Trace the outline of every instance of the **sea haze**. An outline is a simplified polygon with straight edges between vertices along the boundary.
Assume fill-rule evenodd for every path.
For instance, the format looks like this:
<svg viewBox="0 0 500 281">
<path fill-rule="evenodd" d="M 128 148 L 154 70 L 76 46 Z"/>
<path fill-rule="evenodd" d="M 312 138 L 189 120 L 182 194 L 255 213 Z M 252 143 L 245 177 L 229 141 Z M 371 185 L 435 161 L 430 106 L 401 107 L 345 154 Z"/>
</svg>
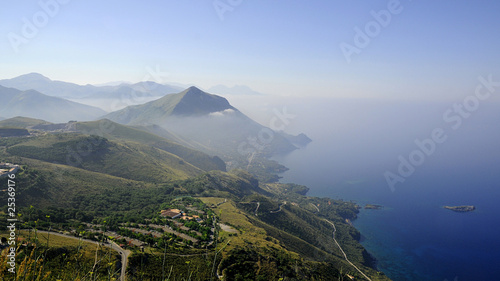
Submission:
<svg viewBox="0 0 500 281">
<path fill-rule="evenodd" d="M 385 208 L 381 210 L 361 210 L 359 217 L 354 223 L 363 236 L 363 245 L 378 259 L 378 267 L 394 280 L 495 280 L 500 274 L 498 263 L 500 259 L 500 227 L 497 222 L 500 215 L 500 206 L 497 201 L 500 196 L 500 130 L 498 106 L 497 102 L 484 103 L 458 126 L 456 122 L 446 122 L 442 115 L 453 107 L 454 102 L 414 102 L 337 100 L 323 99 L 289 104 L 288 111 L 296 116 L 291 123 L 290 129 L 302 128 L 313 141 L 306 147 L 286 155 L 274 158 L 291 169 L 282 175 L 282 182 L 292 182 L 307 185 L 310 189 L 309 195 L 354 200 L 363 206 L 367 203 L 380 204 Z M 442 129 L 447 139 L 435 148 L 403 183 L 397 183 L 392 192 L 383 174 L 388 171 L 398 175 L 399 155 L 407 159 L 418 147 L 414 141 L 430 138 L 434 129 Z M 443 205 L 475 205 L 478 210 L 468 213 L 458 213 L 443 209 Z"/>
</svg>

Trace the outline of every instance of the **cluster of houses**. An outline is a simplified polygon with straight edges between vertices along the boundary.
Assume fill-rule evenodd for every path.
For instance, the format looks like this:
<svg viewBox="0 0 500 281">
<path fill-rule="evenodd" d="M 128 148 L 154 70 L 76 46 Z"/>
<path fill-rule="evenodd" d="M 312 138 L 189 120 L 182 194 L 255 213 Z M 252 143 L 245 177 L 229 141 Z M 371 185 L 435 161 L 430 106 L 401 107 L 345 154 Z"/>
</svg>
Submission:
<svg viewBox="0 0 500 281">
<path fill-rule="evenodd" d="M 167 209 L 165 210 L 161 210 L 161 216 L 166 217 L 170 217 L 171 219 L 175 219 L 181 217 L 183 213 L 181 210 L 177 209 Z"/>
<path fill-rule="evenodd" d="M 200 222 L 202 221 L 200 217 L 198 215 L 194 215 L 188 216 L 184 211 L 177 209 L 169 209 L 171 208 L 165 210 L 161 210 L 161 216 L 166 217 L 168 217 L 172 219 L 177 219 L 177 218 L 185 220 L 190 220 L 194 219 L 198 222 Z"/>
<path fill-rule="evenodd" d="M 0 177 L 3 177 L 8 175 L 17 173 L 20 167 L 17 165 L 9 163 L 0 163 Z"/>
<path fill-rule="evenodd" d="M 147 224 L 137 224 L 135 227 L 129 226 L 122 222 L 122 227 L 130 230 L 135 233 L 141 233 L 145 235 L 150 235 L 156 238 L 161 237 L 164 232 L 173 234 L 181 238 L 186 241 L 190 241 L 193 243 L 198 243 L 199 239 L 195 238 L 184 232 L 180 232 L 167 225 Z M 189 210 L 198 215 L 193 214 L 189 215 L 185 212 L 179 209 L 171 209 L 161 210 L 161 216 L 165 217 L 171 220 L 182 219 L 187 221 L 190 220 L 195 220 L 199 223 L 204 222 L 199 215 L 201 215 L 205 214 L 205 212 L 194 208 L 186 207 Z M 116 232 L 107 230 L 109 231 L 96 231 L 107 237 L 109 237 L 115 240 L 119 240 L 119 246 L 123 248 L 134 246 L 139 247 L 142 252 L 147 245 L 144 241 L 122 235 Z M 202 237 L 202 233 L 191 229 L 183 225 L 183 223 L 179 221 L 172 221 L 180 230 L 189 232 L 192 231 L 197 235 Z M 103 226 L 103 225 L 86 223 L 87 227 L 86 231 L 90 233 L 95 231 Z M 164 230 L 162 232 L 158 229 Z M 75 233 L 74 229 L 72 232 Z"/>
</svg>

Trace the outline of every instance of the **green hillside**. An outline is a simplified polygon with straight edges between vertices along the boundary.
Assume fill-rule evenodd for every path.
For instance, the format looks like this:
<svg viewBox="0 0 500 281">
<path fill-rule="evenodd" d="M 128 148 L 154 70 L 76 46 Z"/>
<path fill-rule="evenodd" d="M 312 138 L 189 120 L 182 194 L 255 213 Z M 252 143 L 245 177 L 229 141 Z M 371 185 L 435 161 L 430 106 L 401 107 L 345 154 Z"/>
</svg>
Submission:
<svg viewBox="0 0 500 281">
<path fill-rule="evenodd" d="M 189 148 L 193 149 L 196 147 L 191 144 L 189 140 L 181 138 L 181 137 L 169 131 L 168 131 L 160 126 L 155 124 L 151 124 L 153 125 L 130 126 L 130 127 L 145 131 L 158 136 L 172 141 L 176 143 L 180 144 Z"/>
<path fill-rule="evenodd" d="M 343 280 L 363 280 L 365 274 L 372 280 L 389 280 L 385 275 L 372 268 L 373 260 L 359 242 L 360 234 L 348 221 L 356 218 L 358 207 L 353 202 L 304 196 L 308 189 L 304 186 L 277 183 L 269 184 L 260 183 L 256 177 L 244 170 L 206 172 L 188 163 L 185 159 L 166 151 L 171 143 L 155 135 L 136 129 L 104 121 L 77 123 L 75 128 L 84 133 L 48 133 L 31 136 L 0 139 L 0 161 L 18 164 L 21 168 L 15 175 L 17 210 L 20 222 L 27 228 L 45 230 L 52 229 L 103 242 L 113 240 L 131 252 L 126 272 L 128 280 L 161 280 L 168 271 L 171 280 L 211 280 L 218 276 L 227 280 Z M 175 219 L 161 215 L 165 209 L 181 209 L 184 217 Z M 0 213 L 0 227 L 6 229 L 7 204 Z M 47 260 L 47 267 L 63 257 L 62 253 L 55 254 Z M 1 192 L 0 199 L 6 203 L 9 193 Z M 7 181 L 1 181 L 0 189 L 7 189 Z M 164 150 L 153 146 L 166 142 Z M 21 252 L 30 252 L 31 248 L 22 246 Z M 95 135 L 97 131 L 106 132 L 105 137 Z M 106 276 L 102 275 L 95 280 L 106 280 Z M 55 275 L 44 280 L 58 280 Z"/>
<path fill-rule="evenodd" d="M 16 194 L 17 203 L 18 207 L 28 207 L 31 205 L 41 209 L 49 207 L 54 207 L 72 209 L 75 207 L 74 202 L 75 198 L 84 194 L 87 196 L 95 196 L 107 191 L 119 189 L 136 189 L 140 190 L 155 187 L 150 183 L 126 179 L 96 172 L 89 171 L 64 165 L 54 164 L 38 160 L 24 158 L 3 156 L 2 159 L 6 159 L 12 162 L 16 161 L 22 165 L 21 171 L 16 176 L 16 183 L 18 187 Z M 2 199 L 5 199 L 6 194 L 2 192 Z M 4 183 L 2 183 L 2 188 L 4 188 Z"/>
<path fill-rule="evenodd" d="M 247 195 L 258 193 L 262 193 L 266 194 L 266 192 L 260 188 L 257 180 L 252 176 L 246 172 L 241 170 L 234 170 L 228 173 L 218 171 L 214 171 L 203 174 L 195 178 L 189 179 L 183 182 L 181 186 L 183 188 L 190 194 L 194 194 L 198 196 L 209 197 L 216 197 L 241 198 Z"/>
<path fill-rule="evenodd" d="M 132 142 L 118 142 L 99 137 L 72 133 L 66 134 L 48 135 L 26 138 L 15 144 L 0 141 L 0 145 L 6 145 L 6 152 L 11 155 L 40 160 L 53 163 L 59 163 L 81 168 L 91 171 L 108 174 L 129 179 L 151 182 L 167 182 L 180 179 L 185 179 L 199 174 L 203 171 L 175 155 L 153 147 Z"/>
<path fill-rule="evenodd" d="M 130 141 L 154 147 L 178 156 L 193 165 L 205 171 L 218 170 L 226 171 L 225 163 L 219 158 L 215 156 L 210 156 L 197 150 L 191 149 L 151 133 L 135 128 L 118 124 L 106 119 L 90 122 L 80 122 L 76 123 L 76 130 L 85 134 L 93 134 L 102 136 L 111 140 L 126 141 Z"/>
<path fill-rule="evenodd" d="M 26 128 L 38 125 L 47 125 L 52 123 L 43 120 L 25 117 L 17 116 L 19 117 L 15 117 L 8 119 L 0 121 L 0 127 L 13 127 Z"/>
<path fill-rule="evenodd" d="M 276 184 L 267 185 L 259 183 L 252 175 L 240 170 L 230 172 L 214 171 L 186 179 L 163 183 L 156 183 L 138 179 L 127 179 L 106 174 L 107 167 L 98 172 L 31 159 L 11 154 L 11 150 L 22 149 L 32 157 L 60 159 L 59 148 L 68 146 L 72 141 L 92 141 L 89 137 L 76 134 L 61 134 L 41 137 L 15 144 L 0 143 L 8 149 L 0 151 L 0 157 L 6 161 L 21 164 L 21 169 L 16 175 L 18 210 L 25 225 L 43 229 L 51 228 L 69 231 L 79 230 L 78 236 L 95 237 L 103 230 L 122 233 L 126 239 L 130 235 L 145 242 L 146 250 L 142 251 L 140 247 L 131 245 L 126 247 L 132 252 L 127 270 L 128 280 L 159 280 L 166 265 L 180 264 L 178 267 L 167 267 L 173 280 L 180 280 L 189 276 L 195 280 L 210 280 L 209 276 L 223 276 L 228 280 L 348 280 L 348 275 L 362 281 L 362 275 L 346 261 L 338 246 L 332 239 L 332 221 L 337 227 L 336 237 L 349 258 L 361 271 L 373 280 L 388 280 L 385 276 L 370 267 L 372 261 L 358 241 L 359 233 L 345 220 L 356 218 L 357 206 L 351 202 L 302 196 L 304 188 L 299 186 Z M 206 244 L 188 243 L 168 232 L 162 233 L 162 237 L 150 236 L 127 231 L 126 225 L 136 228 L 153 223 L 170 224 L 175 231 L 181 231 L 172 221 L 159 215 L 160 211 L 166 208 L 180 208 L 192 214 L 193 210 L 204 210 L 200 215 L 211 225 L 219 225 L 213 229 L 201 227 L 199 223 L 180 220 L 183 224 L 201 231 L 212 232 L 214 241 L 207 244 L 212 238 L 205 236 Z M 99 160 L 103 167 L 110 158 L 120 162 L 118 154 L 126 154 L 135 147 L 102 140 L 95 150 L 82 158 L 82 166 L 90 167 Z M 141 156 L 146 158 L 154 152 L 141 150 Z M 5 201 L 8 193 L 0 193 L 0 199 Z M 35 147 L 40 154 L 36 154 L 29 147 Z M 105 155 L 99 159 L 96 153 Z M 2 182 L 0 188 L 6 188 Z"/>
</svg>

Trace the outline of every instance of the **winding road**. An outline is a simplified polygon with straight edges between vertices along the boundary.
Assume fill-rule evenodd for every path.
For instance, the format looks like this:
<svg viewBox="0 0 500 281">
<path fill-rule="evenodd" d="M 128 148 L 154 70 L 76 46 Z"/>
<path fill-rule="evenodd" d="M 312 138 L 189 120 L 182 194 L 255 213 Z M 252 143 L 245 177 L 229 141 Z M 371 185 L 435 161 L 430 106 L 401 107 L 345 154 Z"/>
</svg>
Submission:
<svg viewBox="0 0 500 281">
<path fill-rule="evenodd" d="M 369 277 L 362 272 L 358 267 L 349 260 L 346 254 L 338 242 L 335 237 L 336 232 L 336 228 L 334 223 L 326 219 L 324 220 L 331 224 L 334 230 L 333 229 L 333 234 L 332 236 L 334 241 L 342 253 L 346 261 L 353 267 L 368 280 L 371 281 L 372 281 Z M 279 209 L 275 211 L 270 211 L 270 213 L 277 213 L 281 211 L 282 211 L 282 206 L 286 204 L 286 200 L 285 202 L 279 205 Z M 313 206 L 317 209 L 318 213 L 320 211 L 318 207 L 317 206 L 313 204 Z"/>
<path fill-rule="evenodd" d="M 284 203 L 280 204 L 278 210 L 272 211 L 269 212 L 272 213 L 277 213 L 282 211 L 282 207 L 284 204 L 285 206 L 287 202 L 285 200 Z"/>
<path fill-rule="evenodd" d="M 336 244 L 342 253 L 346 261 L 353 267 L 368 280 L 371 281 L 372 281 L 368 276 L 363 273 L 360 269 L 349 260 L 346 254 L 338 242 L 335 237 L 336 229 L 335 224 L 332 222 L 326 219 L 324 220 L 331 224 L 334 230 L 333 231 L 333 239 Z"/>
<path fill-rule="evenodd" d="M 319 214 L 320 210 L 315 204 L 311 203 L 309 204 L 312 204 L 313 208 L 314 206 Z"/>
<path fill-rule="evenodd" d="M 255 210 L 255 216 L 258 216 L 258 213 L 257 213 L 260 206 L 260 202 L 256 202 L 257 204 L 257 206 Z"/>
</svg>

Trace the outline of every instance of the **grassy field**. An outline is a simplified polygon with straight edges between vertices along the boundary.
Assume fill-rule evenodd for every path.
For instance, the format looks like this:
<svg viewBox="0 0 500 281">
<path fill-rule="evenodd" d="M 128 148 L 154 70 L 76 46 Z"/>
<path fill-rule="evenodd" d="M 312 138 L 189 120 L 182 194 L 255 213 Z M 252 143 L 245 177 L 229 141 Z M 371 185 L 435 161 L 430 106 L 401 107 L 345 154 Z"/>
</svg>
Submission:
<svg viewBox="0 0 500 281">
<path fill-rule="evenodd" d="M 117 142 L 94 136 L 86 136 L 78 134 L 62 134 L 58 135 L 48 135 L 28 138 L 24 138 L 22 143 L 12 145 L 5 142 L 6 150 L 10 155 L 36 159 L 52 163 L 64 163 L 91 171 L 108 174 L 124 178 L 149 182 L 166 182 L 174 180 L 184 179 L 201 174 L 203 171 L 171 153 L 153 147 L 132 142 Z"/>
<path fill-rule="evenodd" d="M 50 247 L 74 247 L 79 246 L 85 249 L 90 248 L 95 250 L 97 246 L 95 242 L 86 241 L 73 238 L 64 237 L 62 236 L 56 235 L 52 233 L 49 234 L 44 232 L 36 232 L 33 230 L 30 231 L 26 230 L 22 230 L 18 233 L 17 237 L 26 240 L 30 237 L 32 239 L 37 239 L 39 244 L 47 246 L 49 244 Z M 0 237 L 8 237 L 8 233 L 4 232 L 0 233 Z"/>
<path fill-rule="evenodd" d="M 83 240 L 39 232 L 22 230 L 16 233 L 16 237 L 19 239 L 16 252 L 16 263 L 17 279 L 11 273 L 7 271 L 8 267 L 6 260 L 8 248 L 4 249 L 0 258 L 0 280 L 35 280 L 116 280 L 119 276 L 119 270 L 121 266 L 121 259 L 118 253 L 107 247 L 101 246 L 94 242 L 83 241 Z M 0 237 L 8 237 L 9 233 L 1 232 Z"/>
</svg>

